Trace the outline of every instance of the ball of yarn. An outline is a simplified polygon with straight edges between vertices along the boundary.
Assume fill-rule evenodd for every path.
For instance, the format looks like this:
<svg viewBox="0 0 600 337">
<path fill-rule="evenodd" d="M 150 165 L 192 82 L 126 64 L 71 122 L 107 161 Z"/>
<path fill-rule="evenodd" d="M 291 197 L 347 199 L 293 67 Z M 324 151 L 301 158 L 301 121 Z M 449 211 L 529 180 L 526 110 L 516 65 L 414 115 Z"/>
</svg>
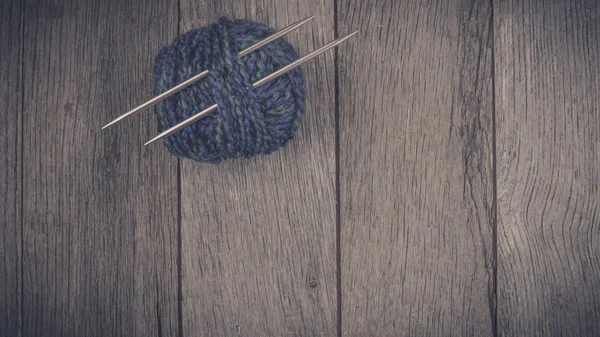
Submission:
<svg viewBox="0 0 600 337">
<path fill-rule="evenodd" d="M 302 71 L 297 68 L 282 76 L 257 88 L 253 88 L 252 84 L 297 59 L 298 55 L 289 43 L 280 38 L 243 57 L 237 56 L 241 50 L 273 34 L 274 30 L 262 24 L 247 20 L 231 20 L 222 17 L 217 24 L 192 30 L 178 37 L 173 44 L 161 50 L 156 59 L 155 69 L 155 95 L 161 93 L 205 70 L 211 71 L 208 76 L 157 104 L 155 111 L 160 132 L 192 116 L 216 103 L 220 107 L 200 120 L 166 138 L 163 143 L 173 155 L 203 162 L 217 163 L 229 158 L 250 157 L 261 154 L 269 154 L 285 145 L 294 137 L 305 109 L 305 89 Z"/>
</svg>

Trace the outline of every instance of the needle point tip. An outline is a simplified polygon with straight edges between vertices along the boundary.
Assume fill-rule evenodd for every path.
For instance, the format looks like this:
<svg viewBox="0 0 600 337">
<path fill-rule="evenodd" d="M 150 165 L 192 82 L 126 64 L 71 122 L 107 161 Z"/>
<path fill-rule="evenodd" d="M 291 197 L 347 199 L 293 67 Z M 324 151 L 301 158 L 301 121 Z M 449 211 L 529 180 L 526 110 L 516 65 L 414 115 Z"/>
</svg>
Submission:
<svg viewBox="0 0 600 337">
<path fill-rule="evenodd" d="M 150 145 L 151 144 L 155 142 L 161 138 L 162 137 L 156 137 L 152 139 L 145 143 L 144 146 Z"/>
<path fill-rule="evenodd" d="M 357 31 L 359 30 L 355 31 L 345 36 L 345 38 L 349 38 L 357 34 L 359 31 Z"/>
</svg>

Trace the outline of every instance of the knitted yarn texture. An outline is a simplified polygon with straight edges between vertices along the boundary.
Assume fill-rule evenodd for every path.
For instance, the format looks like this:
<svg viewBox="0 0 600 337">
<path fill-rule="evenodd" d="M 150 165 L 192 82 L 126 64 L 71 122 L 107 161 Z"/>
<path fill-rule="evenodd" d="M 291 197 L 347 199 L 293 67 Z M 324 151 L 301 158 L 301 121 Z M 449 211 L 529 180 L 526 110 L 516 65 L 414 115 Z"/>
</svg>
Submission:
<svg viewBox="0 0 600 337">
<path fill-rule="evenodd" d="M 247 20 L 231 20 L 222 17 L 218 23 L 192 30 L 180 36 L 169 46 L 160 51 L 155 64 L 155 96 L 205 70 L 211 71 L 208 76 L 157 104 L 155 110 L 160 132 L 192 116 L 215 103 L 220 107 L 200 120 L 166 138 L 164 144 L 172 154 L 201 162 L 219 163 L 228 158 L 250 157 L 261 154 L 269 154 L 285 145 L 294 137 L 305 110 L 305 89 L 302 71 L 297 68 L 278 78 L 257 88 L 253 88 L 252 84 L 297 59 L 298 55 L 292 46 L 282 38 L 278 39 L 243 57 L 238 56 L 239 51 L 273 34 L 274 30 L 262 24 Z"/>
</svg>

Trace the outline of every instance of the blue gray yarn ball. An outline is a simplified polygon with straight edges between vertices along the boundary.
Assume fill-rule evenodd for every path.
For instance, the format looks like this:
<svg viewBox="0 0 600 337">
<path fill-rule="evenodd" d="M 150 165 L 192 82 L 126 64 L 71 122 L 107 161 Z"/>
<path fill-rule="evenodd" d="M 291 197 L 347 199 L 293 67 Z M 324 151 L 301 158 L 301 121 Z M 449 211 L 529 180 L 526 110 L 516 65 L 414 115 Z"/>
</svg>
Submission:
<svg viewBox="0 0 600 337">
<path fill-rule="evenodd" d="M 254 89 L 252 84 L 297 59 L 298 55 L 292 46 L 281 38 L 243 57 L 238 57 L 239 51 L 273 34 L 274 30 L 262 24 L 247 20 L 231 20 L 222 17 L 217 24 L 192 30 L 178 37 L 173 44 L 160 51 L 155 63 L 155 94 L 157 95 L 205 70 L 211 71 L 207 77 L 159 103 L 155 109 L 160 132 L 192 116 L 216 103 L 220 108 L 200 120 L 166 138 L 164 144 L 173 155 L 203 162 L 218 163 L 229 158 L 250 157 L 261 154 L 269 154 L 285 145 L 294 137 L 305 109 L 305 90 L 302 71 L 298 68 L 272 81 Z"/>
</svg>

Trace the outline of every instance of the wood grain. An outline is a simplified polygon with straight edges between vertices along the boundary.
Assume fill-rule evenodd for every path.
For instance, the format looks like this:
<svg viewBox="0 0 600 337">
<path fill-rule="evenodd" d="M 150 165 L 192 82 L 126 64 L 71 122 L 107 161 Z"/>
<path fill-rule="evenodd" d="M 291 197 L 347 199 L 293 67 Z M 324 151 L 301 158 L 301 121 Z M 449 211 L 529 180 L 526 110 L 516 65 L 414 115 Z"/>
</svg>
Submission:
<svg viewBox="0 0 600 337">
<path fill-rule="evenodd" d="M 338 0 L 339 34 L 357 29 L 361 31 L 360 37 L 339 49 L 340 84 L 340 168 L 342 276 L 342 336 L 492 336 L 494 328 L 493 170 L 491 5 L 480 1 L 378 1 Z"/>
<path fill-rule="evenodd" d="M 500 336 L 597 336 L 600 328 L 600 195 L 598 188 L 600 171 L 600 3 L 592 1 L 495 1 L 495 65 L 497 117 L 498 191 L 498 324 Z"/>
<path fill-rule="evenodd" d="M 22 123 L 22 73 L 21 69 L 22 49 L 22 23 L 21 18 L 22 6 L 19 1 L 1 1 L 0 6 L 0 44 L 2 48 L 0 55 L 0 185 L 0 336 L 21 336 L 20 324 L 21 314 L 21 212 L 21 189 L 22 139 L 21 135 Z"/>
<path fill-rule="evenodd" d="M 333 51 L 303 66 L 307 86 L 307 111 L 298 135 L 286 148 L 274 154 L 247 160 L 232 160 L 215 167 L 184 160 L 181 167 L 182 199 L 182 306 L 183 336 L 332 336 L 336 335 L 335 186 L 335 104 Z M 318 17 L 312 23 L 289 35 L 289 40 L 303 55 L 333 39 L 333 2 L 329 1 L 213 1 L 202 3 L 195 1 L 181 0 L 181 32 L 215 22 L 223 15 L 233 18 L 246 18 L 264 22 L 278 30 L 313 13 Z"/>
<path fill-rule="evenodd" d="M 23 297 L 23 336 L 174 336 L 178 335 L 177 299 L 177 163 L 159 147 L 143 148 L 143 142 L 156 133 L 150 112 L 100 133 L 100 127 L 136 103 L 151 97 L 153 82 L 152 66 L 158 49 L 177 35 L 177 1 L 71 1 L 26 1 L 24 17 L 24 160 Z"/>
</svg>

